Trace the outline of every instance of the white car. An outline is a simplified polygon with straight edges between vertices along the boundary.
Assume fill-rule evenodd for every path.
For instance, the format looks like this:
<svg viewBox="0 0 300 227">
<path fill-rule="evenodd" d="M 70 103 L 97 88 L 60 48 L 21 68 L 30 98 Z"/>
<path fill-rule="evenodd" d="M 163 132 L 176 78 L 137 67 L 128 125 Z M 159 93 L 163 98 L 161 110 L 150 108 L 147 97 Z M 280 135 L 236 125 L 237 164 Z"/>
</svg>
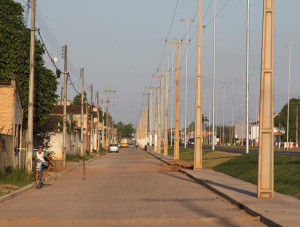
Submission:
<svg viewBox="0 0 300 227">
<path fill-rule="evenodd" d="M 118 144 L 110 144 L 108 148 L 108 153 L 113 152 L 119 153 L 119 148 Z"/>
</svg>

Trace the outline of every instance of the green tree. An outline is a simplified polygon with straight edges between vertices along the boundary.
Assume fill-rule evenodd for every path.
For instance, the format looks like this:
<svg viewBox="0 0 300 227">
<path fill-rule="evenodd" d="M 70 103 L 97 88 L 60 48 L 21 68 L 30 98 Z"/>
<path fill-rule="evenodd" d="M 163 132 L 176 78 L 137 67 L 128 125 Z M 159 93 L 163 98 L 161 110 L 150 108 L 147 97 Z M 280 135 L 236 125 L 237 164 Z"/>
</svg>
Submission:
<svg viewBox="0 0 300 227">
<path fill-rule="evenodd" d="M 292 140 L 290 141 L 295 142 L 296 136 L 296 123 L 297 107 L 297 105 L 299 109 L 298 112 L 298 124 L 300 127 L 300 99 L 293 98 L 289 100 L 290 107 L 289 110 L 289 140 Z M 285 132 L 287 132 L 287 115 L 288 104 L 285 104 L 278 115 L 274 118 L 274 126 L 285 130 Z M 282 141 L 286 141 L 287 135 L 287 133 L 285 133 L 282 137 Z M 299 133 L 299 128 L 298 131 Z"/>
<path fill-rule="evenodd" d="M 77 94 L 79 95 L 76 95 L 73 99 L 72 105 L 81 105 L 81 94 Z M 86 92 L 84 92 L 84 105 L 88 104 L 87 103 L 87 99 Z"/>
<path fill-rule="evenodd" d="M 15 2 L 12 0 L 1 0 L 0 3 L 0 81 L 9 81 L 12 77 L 16 78 L 19 88 L 23 111 L 23 119 L 24 127 L 27 128 L 28 108 L 29 80 L 30 44 L 30 30 L 26 28 L 24 24 L 23 9 L 20 3 Z M 34 98 L 34 124 L 35 133 L 43 129 L 43 125 L 47 120 L 57 98 L 56 92 L 57 88 L 57 78 L 52 71 L 46 68 L 43 58 L 45 51 L 42 43 L 38 40 L 36 40 L 35 65 L 35 75 Z"/>
<path fill-rule="evenodd" d="M 131 123 L 125 124 L 124 125 L 121 121 L 116 124 L 115 123 L 115 128 L 119 129 L 118 130 L 118 132 L 121 138 L 126 137 L 131 137 L 135 130 L 133 124 Z"/>
</svg>

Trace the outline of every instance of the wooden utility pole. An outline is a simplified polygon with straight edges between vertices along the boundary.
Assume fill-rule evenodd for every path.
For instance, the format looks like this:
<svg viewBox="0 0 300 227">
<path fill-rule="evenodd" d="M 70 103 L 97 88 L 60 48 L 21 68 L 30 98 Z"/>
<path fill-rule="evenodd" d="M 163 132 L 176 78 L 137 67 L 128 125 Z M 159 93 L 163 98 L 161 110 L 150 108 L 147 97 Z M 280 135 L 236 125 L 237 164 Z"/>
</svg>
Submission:
<svg viewBox="0 0 300 227">
<path fill-rule="evenodd" d="M 158 140 L 157 145 L 157 152 L 160 153 L 161 153 L 161 94 L 162 90 L 161 81 L 163 78 L 163 76 L 152 76 L 158 78 L 159 80 L 159 88 L 158 92 L 159 90 L 158 99 L 158 123 L 157 140 Z"/>
<path fill-rule="evenodd" d="M 177 50 L 176 69 L 176 95 L 175 114 L 175 132 L 174 149 L 174 160 L 178 160 L 179 158 L 179 64 L 180 48 L 180 44 L 187 44 L 191 42 L 183 42 L 178 39 L 177 40 L 176 42 L 167 42 L 166 40 L 166 43 L 175 44 L 177 45 Z"/>
<path fill-rule="evenodd" d="M 65 168 L 66 165 L 66 136 L 67 132 L 66 128 L 67 114 L 67 81 L 68 77 L 67 64 L 67 45 L 65 45 L 64 48 L 64 97 L 63 114 L 63 146 L 62 159 L 62 163 Z"/>
<path fill-rule="evenodd" d="M 196 108 L 195 115 L 195 128 L 194 161 L 194 170 L 201 170 L 202 168 L 202 0 L 199 0 L 198 5 L 198 30 L 197 51 L 197 59 L 196 80 Z"/>
<path fill-rule="evenodd" d="M 35 52 L 35 29 L 36 31 L 35 24 L 35 23 L 36 1 L 37 0 L 32 0 L 32 4 L 31 6 L 32 10 L 31 21 L 31 34 L 30 55 L 30 69 L 29 86 L 29 90 L 28 111 L 28 119 L 27 140 L 27 147 L 26 166 L 26 170 L 29 172 L 33 171 L 32 170 L 32 153 L 34 148 L 33 145 L 33 116 L 34 96 L 34 78 Z"/>
<path fill-rule="evenodd" d="M 99 92 L 98 90 L 96 94 L 97 100 L 97 124 L 96 128 L 97 126 L 96 131 L 97 139 L 96 141 L 97 143 L 96 148 L 98 152 L 99 150 Z"/>
<path fill-rule="evenodd" d="M 94 139 L 93 124 L 93 105 L 94 107 L 93 100 L 93 84 L 90 85 L 91 97 L 91 102 L 90 109 L 91 113 L 90 120 L 90 153 L 94 152 L 93 151 L 93 143 Z"/>
<path fill-rule="evenodd" d="M 259 148 L 258 171 L 258 177 L 257 198 L 273 198 L 274 194 L 274 147 L 273 142 L 274 138 L 273 127 L 274 122 L 273 118 L 274 104 L 274 7 L 275 9 L 274 0 L 264 0 L 263 21 L 262 53 L 261 74 L 261 83 L 260 106 L 260 139 Z"/>
<path fill-rule="evenodd" d="M 84 154 L 84 68 L 82 68 L 81 71 L 82 85 L 82 87 L 81 92 L 82 90 L 81 97 L 81 156 L 85 155 Z"/>
</svg>

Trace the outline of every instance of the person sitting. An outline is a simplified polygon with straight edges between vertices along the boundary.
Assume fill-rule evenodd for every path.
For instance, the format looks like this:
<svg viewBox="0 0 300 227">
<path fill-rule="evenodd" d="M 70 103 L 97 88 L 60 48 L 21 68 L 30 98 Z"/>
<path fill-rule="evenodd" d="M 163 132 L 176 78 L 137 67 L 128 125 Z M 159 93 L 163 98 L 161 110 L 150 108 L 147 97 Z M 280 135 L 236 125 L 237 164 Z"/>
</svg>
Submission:
<svg viewBox="0 0 300 227">
<path fill-rule="evenodd" d="M 39 173 L 43 164 L 48 163 L 49 163 L 48 168 L 44 174 L 44 178 L 46 178 L 48 174 L 48 173 L 52 166 L 52 162 L 50 158 L 47 156 L 45 152 L 43 152 L 43 147 L 41 146 L 39 146 L 38 151 L 37 151 L 33 154 L 33 158 L 36 162 L 37 160 L 36 169 L 36 180 L 35 185 L 37 184 L 38 178 Z M 46 158 L 48 161 L 48 162 L 44 159 Z"/>
</svg>

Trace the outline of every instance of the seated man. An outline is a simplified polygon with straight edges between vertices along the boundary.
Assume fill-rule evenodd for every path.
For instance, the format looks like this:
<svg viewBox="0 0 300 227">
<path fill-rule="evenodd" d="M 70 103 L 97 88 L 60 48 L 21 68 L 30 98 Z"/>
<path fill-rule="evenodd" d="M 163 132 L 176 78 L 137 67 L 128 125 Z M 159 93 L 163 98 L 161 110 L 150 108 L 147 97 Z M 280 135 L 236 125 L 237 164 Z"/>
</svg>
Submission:
<svg viewBox="0 0 300 227">
<path fill-rule="evenodd" d="M 48 160 L 49 164 L 47 171 L 44 174 L 44 178 L 46 178 L 48 173 L 52 166 L 52 162 L 48 156 L 47 156 L 45 152 L 43 152 L 43 147 L 41 146 L 39 146 L 38 151 L 33 154 L 33 159 L 37 161 L 36 168 L 36 180 L 35 184 L 37 184 L 39 172 L 41 170 L 42 164 L 46 163 L 48 162 L 44 159 L 46 158 Z"/>
</svg>

